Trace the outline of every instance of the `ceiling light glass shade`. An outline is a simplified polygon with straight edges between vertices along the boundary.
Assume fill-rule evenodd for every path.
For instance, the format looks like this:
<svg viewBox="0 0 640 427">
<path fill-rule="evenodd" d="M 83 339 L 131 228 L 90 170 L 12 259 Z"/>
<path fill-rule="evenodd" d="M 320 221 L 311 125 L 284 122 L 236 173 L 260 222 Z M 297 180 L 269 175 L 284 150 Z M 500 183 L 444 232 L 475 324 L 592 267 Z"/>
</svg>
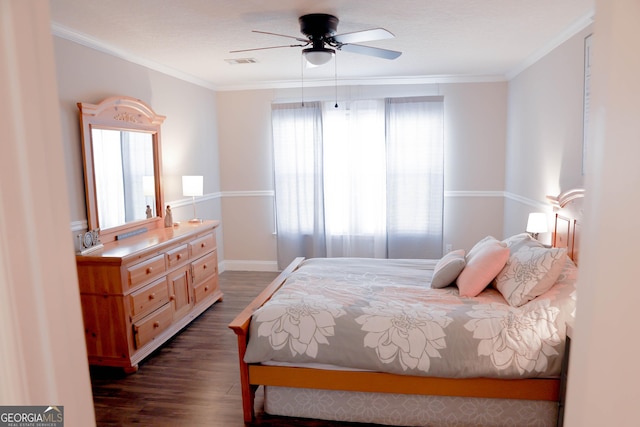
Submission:
<svg viewBox="0 0 640 427">
<path fill-rule="evenodd" d="M 327 48 L 308 48 L 303 50 L 303 54 L 306 60 L 311 64 L 315 66 L 323 65 L 329 62 L 333 57 L 335 53 L 335 50 Z"/>
</svg>

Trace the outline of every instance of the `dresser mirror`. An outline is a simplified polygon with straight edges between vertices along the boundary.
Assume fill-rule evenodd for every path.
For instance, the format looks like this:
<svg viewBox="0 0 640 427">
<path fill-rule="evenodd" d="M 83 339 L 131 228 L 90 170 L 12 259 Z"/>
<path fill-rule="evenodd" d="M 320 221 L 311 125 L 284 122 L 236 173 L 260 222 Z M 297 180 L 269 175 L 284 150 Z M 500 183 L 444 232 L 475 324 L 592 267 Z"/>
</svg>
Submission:
<svg viewBox="0 0 640 427">
<path fill-rule="evenodd" d="M 140 100 L 129 97 L 109 97 L 98 104 L 78 103 L 82 132 L 82 143 L 88 224 L 90 230 L 99 229 L 101 242 L 105 243 L 137 232 L 155 228 L 161 225 L 163 213 L 163 202 L 160 136 L 162 123 L 166 117 L 156 114 L 150 107 Z"/>
</svg>

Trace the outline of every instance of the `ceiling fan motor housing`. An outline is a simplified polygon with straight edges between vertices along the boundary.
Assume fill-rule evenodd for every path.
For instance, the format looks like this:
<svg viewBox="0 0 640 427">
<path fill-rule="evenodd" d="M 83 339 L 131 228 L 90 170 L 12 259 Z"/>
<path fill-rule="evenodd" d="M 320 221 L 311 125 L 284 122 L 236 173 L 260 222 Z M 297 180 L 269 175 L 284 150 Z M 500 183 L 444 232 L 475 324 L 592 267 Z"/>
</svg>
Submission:
<svg viewBox="0 0 640 427">
<path fill-rule="evenodd" d="M 299 17 L 300 29 L 302 33 L 306 35 L 312 40 L 321 40 L 329 38 L 336 34 L 337 30 L 337 26 L 339 22 L 338 18 L 332 15 L 319 13 L 317 14 L 309 14 Z"/>
</svg>

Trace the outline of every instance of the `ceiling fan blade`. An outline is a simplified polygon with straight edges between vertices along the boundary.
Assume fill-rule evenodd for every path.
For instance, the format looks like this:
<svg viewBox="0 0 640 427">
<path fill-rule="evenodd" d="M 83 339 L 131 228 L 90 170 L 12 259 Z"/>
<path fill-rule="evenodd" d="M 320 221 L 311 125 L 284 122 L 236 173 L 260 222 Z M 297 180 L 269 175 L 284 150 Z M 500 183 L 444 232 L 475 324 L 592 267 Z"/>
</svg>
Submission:
<svg viewBox="0 0 640 427">
<path fill-rule="evenodd" d="M 378 48 L 355 44 L 345 44 L 339 47 L 340 50 L 355 53 L 378 57 L 385 59 L 395 59 L 400 56 L 402 52 L 385 49 Z"/>
<path fill-rule="evenodd" d="M 381 28 L 372 29 L 347 33 L 335 35 L 331 39 L 339 43 L 345 44 L 350 43 L 357 43 L 378 40 L 394 38 L 394 34 L 385 29 Z"/>
<path fill-rule="evenodd" d="M 256 30 L 252 30 L 252 32 L 263 34 L 279 36 L 280 37 L 285 37 L 294 39 L 298 41 L 307 43 L 310 41 L 307 39 L 294 36 L 285 35 L 269 32 L 262 31 Z"/>
<path fill-rule="evenodd" d="M 256 48 L 237 50 L 230 51 L 229 53 L 236 53 L 252 51 L 263 50 L 280 48 L 297 47 L 304 47 L 308 45 L 308 43 L 306 44 L 299 44 L 287 45 L 275 46 Z"/>
</svg>

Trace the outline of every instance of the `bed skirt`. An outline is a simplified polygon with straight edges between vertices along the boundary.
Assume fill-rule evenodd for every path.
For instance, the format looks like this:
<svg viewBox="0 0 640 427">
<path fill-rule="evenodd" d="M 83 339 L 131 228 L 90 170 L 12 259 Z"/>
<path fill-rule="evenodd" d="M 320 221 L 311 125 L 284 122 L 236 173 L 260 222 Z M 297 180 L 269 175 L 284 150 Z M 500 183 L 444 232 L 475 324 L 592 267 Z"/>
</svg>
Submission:
<svg viewBox="0 0 640 427">
<path fill-rule="evenodd" d="M 428 396 L 321 390 L 268 386 L 265 390 L 265 398 L 264 409 L 266 413 L 273 415 L 401 426 L 460 427 L 500 427 L 527 426 L 546 427 L 557 426 L 558 403 L 550 401 L 532 401 L 508 399 L 474 398 L 442 396 Z"/>
</svg>

